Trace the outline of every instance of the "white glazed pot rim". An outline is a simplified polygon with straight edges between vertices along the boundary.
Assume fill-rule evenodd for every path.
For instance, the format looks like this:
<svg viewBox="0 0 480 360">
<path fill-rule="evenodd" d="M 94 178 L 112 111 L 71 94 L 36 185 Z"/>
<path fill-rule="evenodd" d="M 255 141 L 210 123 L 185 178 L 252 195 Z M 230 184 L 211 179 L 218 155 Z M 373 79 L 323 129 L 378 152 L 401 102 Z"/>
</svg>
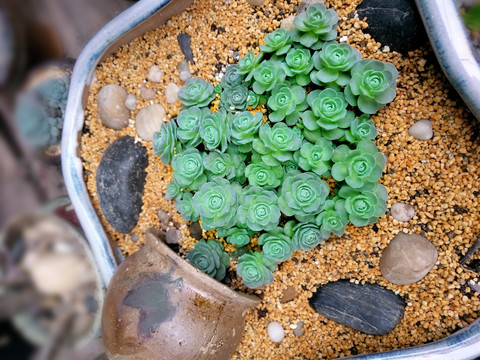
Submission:
<svg viewBox="0 0 480 360">
<path fill-rule="evenodd" d="M 84 49 L 77 60 L 72 76 L 69 93 L 62 137 L 61 159 L 64 178 L 68 193 L 85 234 L 89 242 L 105 284 L 108 284 L 117 266 L 110 242 L 92 205 L 84 180 L 82 162 L 79 155 L 79 141 L 84 123 L 84 104 L 95 73 L 96 65 L 103 59 L 105 55 L 116 49 L 116 45 L 127 42 L 135 37 L 131 35 L 131 30 L 141 27 L 145 30 L 152 29 L 159 25 L 153 21 L 149 21 L 153 16 L 168 17 L 173 15 L 172 11 L 168 14 L 169 5 L 176 3 L 185 9 L 193 0 L 142 0 L 119 15 L 110 22 L 94 36 Z M 473 359 L 480 355 L 480 319 L 477 319 L 474 323 L 442 340 L 410 348 L 374 354 L 362 355 L 351 357 L 357 359 L 410 359 L 414 358 L 431 359 Z M 416 0 L 420 10 L 429 14 L 435 13 L 435 9 L 429 8 L 428 4 L 435 4 L 436 0 Z M 427 27 L 432 18 L 424 17 Z M 454 0 L 438 0 L 440 3 L 454 2 Z M 480 100 L 480 90 L 477 95 L 477 100 Z M 480 119 L 480 105 L 477 115 Z"/>
</svg>

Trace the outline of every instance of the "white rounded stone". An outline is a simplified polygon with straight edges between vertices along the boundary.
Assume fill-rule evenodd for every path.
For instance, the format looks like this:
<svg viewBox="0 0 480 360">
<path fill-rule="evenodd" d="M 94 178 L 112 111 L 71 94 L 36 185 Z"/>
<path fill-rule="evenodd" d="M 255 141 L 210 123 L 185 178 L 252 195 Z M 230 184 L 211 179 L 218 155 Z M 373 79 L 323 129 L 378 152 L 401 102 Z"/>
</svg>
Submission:
<svg viewBox="0 0 480 360">
<path fill-rule="evenodd" d="M 413 206 L 409 204 L 401 203 L 396 203 L 392 205 L 390 212 L 392 216 L 395 220 L 403 222 L 407 222 L 412 219 L 415 215 L 415 210 Z"/>
<path fill-rule="evenodd" d="M 152 82 L 158 83 L 161 82 L 162 77 L 162 73 L 160 67 L 156 65 L 155 65 L 151 67 L 150 68 L 148 72 L 147 79 Z"/>
<path fill-rule="evenodd" d="M 277 343 L 281 342 L 284 338 L 285 336 L 285 332 L 282 326 L 279 322 L 273 321 L 275 322 L 270 322 L 267 327 L 267 332 L 269 337 L 272 341 Z"/>
<path fill-rule="evenodd" d="M 125 104 L 127 93 L 121 86 L 114 84 L 105 85 L 98 93 L 97 98 L 97 106 L 99 117 L 104 125 L 110 128 L 118 130 L 123 128 L 128 125 L 128 121 L 130 116 L 130 111 Z"/>
<path fill-rule="evenodd" d="M 160 129 L 165 120 L 166 113 L 165 109 L 162 105 L 158 104 L 154 104 L 143 108 L 139 111 L 136 117 L 135 122 L 136 129 L 138 136 L 144 140 L 150 141 L 153 140 L 154 133 L 161 130 Z"/>
<path fill-rule="evenodd" d="M 280 27 L 288 31 L 295 29 L 294 23 L 295 15 L 291 15 L 285 18 L 281 21 L 281 23 Z"/>
<path fill-rule="evenodd" d="M 177 84 L 173 83 L 169 83 L 166 87 L 165 91 L 165 95 L 167 103 L 169 104 L 173 104 L 176 102 L 178 93 L 180 89 L 180 88 Z"/>
<path fill-rule="evenodd" d="M 137 99 L 136 95 L 132 94 L 128 94 L 125 101 L 125 104 L 128 109 L 133 111 L 137 109 Z"/>
<path fill-rule="evenodd" d="M 189 79 L 193 77 L 192 76 L 190 72 L 191 71 L 185 70 L 187 71 L 182 71 L 179 73 L 179 77 L 181 81 L 185 82 Z"/>
<path fill-rule="evenodd" d="M 432 138 L 433 136 L 433 130 L 432 125 L 430 120 L 419 120 L 413 125 L 409 128 L 408 133 L 413 137 L 420 140 L 427 140 Z"/>
</svg>

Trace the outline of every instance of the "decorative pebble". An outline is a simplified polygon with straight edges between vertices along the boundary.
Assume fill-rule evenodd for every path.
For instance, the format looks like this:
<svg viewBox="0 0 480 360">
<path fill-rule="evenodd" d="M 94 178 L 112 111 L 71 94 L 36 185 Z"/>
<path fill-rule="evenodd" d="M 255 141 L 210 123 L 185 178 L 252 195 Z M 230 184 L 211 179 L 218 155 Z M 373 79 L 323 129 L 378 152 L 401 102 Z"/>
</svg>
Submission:
<svg viewBox="0 0 480 360">
<path fill-rule="evenodd" d="M 401 203 L 396 203 L 392 205 L 390 212 L 392 216 L 395 220 L 403 222 L 407 222 L 412 219 L 415 215 L 415 210 L 413 206 L 409 204 Z"/>
<path fill-rule="evenodd" d="M 248 3 L 253 6 L 262 6 L 264 2 L 264 0 L 247 0 Z"/>
<path fill-rule="evenodd" d="M 331 282 L 318 288 L 309 301 L 311 306 L 318 312 L 327 318 L 365 333 L 375 335 L 382 335 L 387 333 L 393 329 L 403 317 L 405 304 L 401 297 L 392 291 L 375 284 L 358 284 L 352 283 L 347 280 L 340 280 L 335 282 Z"/>
<path fill-rule="evenodd" d="M 138 221 L 142 206 L 142 200 L 146 174 L 145 170 L 148 164 L 148 160 L 147 149 L 139 143 L 135 143 L 135 139 L 129 136 L 125 136 L 115 141 L 105 150 L 98 167 L 96 174 L 96 188 L 101 209 L 105 217 L 112 227 L 121 233 L 127 233 L 131 231 Z"/>
<path fill-rule="evenodd" d="M 285 332 L 282 326 L 279 322 L 273 321 L 268 324 L 267 329 L 268 335 L 273 342 L 279 343 L 283 340 L 285 336 Z"/>
<path fill-rule="evenodd" d="M 190 72 L 191 71 L 182 71 L 179 73 L 179 77 L 181 81 L 185 82 L 189 79 L 193 77 L 192 76 Z"/>
<path fill-rule="evenodd" d="M 142 84 L 140 88 L 141 98 L 144 100 L 151 100 L 154 98 L 155 94 L 155 90 L 149 88 L 144 84 Z"/>
<path fill-rule="evenodd" d="M 166 230 L 166 243 L 169 244 L 178 244 L 180 239 L 182 238 L 182 234 L 179 230 L 170 228 Z"/>
<path fill-rule="evenodd" d="M 388 1 L 380 0 L 363 0 L 356 10 L 360 19 L 367 18 L 368 26 L 364 31 L 372 36 L 376 41 L 381 43 L 383 46 L 387 45 L 393 50 L 401 53 L 405 55 L 410 51 L 414 50 L 426 43 L 427 38 L 422 21 L 419 15 L 414 2 L 409 0 L 392 0 Z"/>
<path fill-rule="evenodd" d="M 202 239 L 202 229 L 199 222 L 191 222 L 193 223 L 189 225 L 190 236 L 198 240 Z"/>
<path fill-rule="evenodd" d="M 185 82 L 192 77 L 190 70 L 189 65 L 187 61 L 183 60 L 178 64 L 177 68 L 179 71 L 179 77 L 181 81 Z"/>
<path fill-rule="evenodd" d="M 187 61 L 193 61 L 193 53 L 191 47 L 191 36 L 185 33 L 181 33 L 177 36 L 177 40 L 184 56 Z"/>
<path fill-rule="evenodd" d="M 380 269 L 383 276 L 392 283 L 401 285 L 414 283 L 422 279 L 431 269 L 435 265 L 438 255 L 437 249 L 429 240 L 422 236 L 417 234 L 407 234 L 401 231 L 393 238 L 384 250 L 380 260 Z"/>
<path fill-rule="evenodd" d="M 154 133 L 161 130 L 160 129 L 165 120 L 166 113 L 165 109 L 162 105 L 158 104 L 153 104 L 139 110 L 136 116 L 135 121 L 136 130 L 139 137 L 140 137 L 144 140 L 150 141 L 153 140 Z"/>
<path fill-rule="evenodd" d="M 176 102 L 178 93 L 180 89 L 180 88 L 177 84 L 173 83 L 169 83 L 166 87 L 165 92 L 166 102 L 169 104 L 173 104 Z"/>
<path fill-rule="evenodd" d="M 286 30 L 287 31 L 293 30 L 295 28 L 294 23 L 295 15 L 291 15 L 285 18 L 281 21 L 281 23 L 280 27 Z"/>
<path fill-rule="evenodd" d="M 158 83 L 161 82 L 162 76 L 162 72 L 159 66 L 157 65 L 152 65 L 154 66 L 150 67 L 148 72 L 147 79 L 152 82 Z"/>
<path fill-rule="evenodd" d="M 432 125 L 430 120 L 419 120 L 409 128 L 408 133 L 413 137 L 420 140 L 427 140 L 432 138 L 433 136 L 433 132 Z"/>
<path fill-rule="evenodd" d="M 300 337 L 304 335 L 305 333 L 304 329 L 303 331 L 304 322 L 300 320 L 299 319 L 292 329 L 295 336 Z"/>
<path fill-rule="evenodd" d="M 125 105 L 129 110 L 133 111 L 137 109 L 137 99 L 136 95 L 132 94 L 128 94 L 125 101 Z"/>
<path fill-rule="evenodd" d="M 118 130 L 127 127 L 130 115 L 130 111 L 125 105 L 127 93 L 120 85 L 110 84 L 105 86 L 98 92 L 97 99 L 97 105 L 99 117 L 104 125 L 110 128 Z"/>
<path fill-rule="evenodd" d="M 295 288 L 291 286 L 287 286 L 287 287 L 283 292 L 282 297 L 280 300 L 281 303 L 285 303 L 290 301 L 296 298 L 298 294 L 298 293 Z"/>
<path fill-rule="evenodd" d="M 162 225 L 163 225 L 167 226 L 170 220 L 170 216 L 168 212 L 167 212 L 162 209 L 158 209 L 157 211 L 157 215 Z"/>
</svg>

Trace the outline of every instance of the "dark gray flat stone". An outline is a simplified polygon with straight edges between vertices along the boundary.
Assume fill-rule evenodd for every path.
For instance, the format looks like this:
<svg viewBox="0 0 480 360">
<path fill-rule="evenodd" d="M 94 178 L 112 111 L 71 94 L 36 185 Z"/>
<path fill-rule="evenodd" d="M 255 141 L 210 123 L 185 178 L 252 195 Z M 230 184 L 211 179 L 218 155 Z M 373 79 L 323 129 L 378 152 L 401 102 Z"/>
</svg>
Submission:
<svg viewBox="0 0 480 360">
<path fill-rule="evenodd" d="M 388 45 L 391 49 L 406 55 L 409 51 L 413 51 L 426 43 L 427 38 L 422 21 L 416 8 L 414 0 L 364 0 L 357 8 L 357 12 L 360 19 L 367 17 L 368 28 L 363 30 L 384 46 Z"/>
<path fill-rule="evenodd" d="M 332 282 L 318 288 L 310 300 L 310 305 L 318 312 L 324 316 L 332 320 L 360 331 L 368 334 L 379 335 L 386 334 L 394 328 L 402 318 L 404 313 L 405 303 L 401 297 L 393 292 L 378 285 L 374 284 L 357 285 L 346 280 L 340 280 L 336 282 Z"/>
<path fill-rule="evenodd" d="M 103 155 L 96 173 L 96 177 L 97 193 L 102 211 L 108 222 L 118 231 L 122 233 L 129 233 L 137 223 L 142 206 L 142 201 L 146 174 L 145 170 L 148 164 L 147 149 L 139 143 L 135 143 L 134 138 L 126 136 L 117 140 L 108 147 Z"/>
<path fill-rule="evenodd" d="M 177 40 L 184 56 L 187 61 L 193 61 L 193 55 L 191 47 L 191 36 L 185 33 L 181 33 L 177 36 Z"/>
</svg>

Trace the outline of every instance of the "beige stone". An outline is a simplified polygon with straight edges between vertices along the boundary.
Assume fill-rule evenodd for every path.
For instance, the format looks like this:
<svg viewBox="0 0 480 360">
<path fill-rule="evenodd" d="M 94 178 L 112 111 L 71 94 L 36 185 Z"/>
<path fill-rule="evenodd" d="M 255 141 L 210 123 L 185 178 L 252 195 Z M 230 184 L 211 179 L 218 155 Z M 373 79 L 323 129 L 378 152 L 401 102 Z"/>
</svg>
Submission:
<svg viewBox="0 0 480 360">
<path fill-rule="evenodd" d="M 128 121 L 130 116 L 130 111 L 125 104 L 127 93 L 120 85 L 110 84 L 105 86 L 98 92 L 97 99 L 97 106 L 99 117 L 104 125 L 110 128 L 118 130 L 123 128 L 128 125 Z"/>
<path fill-rule="evenodd" d="M 136 129 L 138 136 L 145 140 L 149 141 L 153 140 L 154 133 L 160 130 L 161 126 L 164 122 L 166 113 L 165 109 L 162 105 L 158 104 L 154 104 L 143 108 L 139 111 L 136 117 L 135 122 Z"/>
</svg>

